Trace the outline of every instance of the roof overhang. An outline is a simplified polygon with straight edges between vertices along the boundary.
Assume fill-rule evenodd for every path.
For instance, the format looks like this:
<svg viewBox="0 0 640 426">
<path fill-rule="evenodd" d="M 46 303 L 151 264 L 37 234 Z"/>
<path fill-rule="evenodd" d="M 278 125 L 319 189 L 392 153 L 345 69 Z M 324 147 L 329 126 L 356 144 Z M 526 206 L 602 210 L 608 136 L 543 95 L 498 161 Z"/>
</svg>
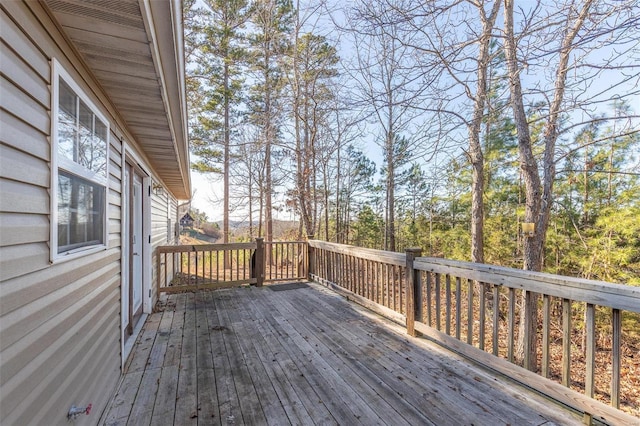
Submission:
<svg viewBox="0 0 640 426">
<path fill-rule="evenodd" d="M 154 171 L 174 196 L 179 199 L 190 199 L 191 195 L 184 71 L 184 51 L 181 1 L 135 0 L 47 0 L 46 4 L 68 38 L 75 47 L 126 123 L 127 128 L 144 153 Z"/>
</svg>

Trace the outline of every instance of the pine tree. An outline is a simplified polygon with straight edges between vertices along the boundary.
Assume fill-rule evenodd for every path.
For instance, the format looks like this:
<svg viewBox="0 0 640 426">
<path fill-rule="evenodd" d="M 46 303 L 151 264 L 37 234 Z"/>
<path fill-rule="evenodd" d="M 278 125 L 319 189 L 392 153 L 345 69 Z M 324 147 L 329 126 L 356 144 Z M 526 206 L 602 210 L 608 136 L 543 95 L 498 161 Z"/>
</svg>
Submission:
<svg viewBox="0 0 640 426">
<path fill-rule="evenodd" d="M 265 164 L 264 187 L 261 191 L 264 195 L 264 212 L 265 236 L 268 241 L 273 240 L 273 192 L 274 188 L 273 165 L 273 146 L 280 137 L 279 119 L 282 111 L 282 93 L 285 81 L 284 76 L 283 62 L 291 47 L 289 36 L 294 15 L 291 0 L 257 0 L 252 4 L 251 15 L 252 31 L 249 36 L 251 55 L 251 69 L 255 81 L 250 90 L 249 110 L 250 120 L 260 131 Z"/>
<path fill-rule="evenodd" d="M 243 30 L 248 17 L 248 2 L 244 0 L 203 0 L 199 3 L 193 1 L 186 12 L 185 22 L 187 29 L 186 41 L 193 53 L 189 69 L 191 83 L 189 97 L 197 99 L 202 104 L 191 127 L 191 149 L 197 160 L 192 165 L 194 170 L 207 173 L 223 173 L 223 243 L 229 243 L 229 220 L 230 204 L 229 181 L 232 133 L 239 120 L 239 110 L 242 102 L 243 84 L 242 71 L 246 53 Z"/>
</svg>

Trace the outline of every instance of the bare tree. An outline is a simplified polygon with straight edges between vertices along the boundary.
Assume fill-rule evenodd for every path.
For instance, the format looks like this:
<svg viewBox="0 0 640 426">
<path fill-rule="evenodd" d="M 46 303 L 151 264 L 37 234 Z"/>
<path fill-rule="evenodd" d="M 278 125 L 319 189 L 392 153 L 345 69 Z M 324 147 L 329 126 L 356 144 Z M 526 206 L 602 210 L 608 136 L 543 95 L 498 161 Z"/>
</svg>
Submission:
<svg viewBox="0 0 640 426">
<path fill-rule="evenodd" d="M 349 30 L 356 52 L 356 62 L 350 70 L 359 93 L 361 104 L 382 131 L 382 135 L 373 140 L 382 148 L 384 159 L 385 191 L 385 250 L 396 251 L 395 201 L 397 184 L 396 177 L 401 172 L 397 168 L 400 157 L 406 157 L 407 153 L 396 150 L 396 143 L 403 139 L 399 136 L 408 129 L 413 119 L 418 115 L 414 106 L 418 103 L 422 92 L 420 84 L 415 84 L 419 78 L 415 67 L 411 66 L 412 61 L 411 50 L 400 42 L 402 29 L 397 22 L 387 21 L 383 4 L 365 1 L 355 1 L 348 13 Z M 416 149 L 417 138 L 411 145 Z"/>
<path fill-rule="evenodd" d="M 496 19 L 500 8 L 500 2 L 477 1 L 469 2 L 424 2 L 417 4 L 403 0 L 386 0 L 381 24 L 386 28 L 399 27 L 400 31 L 389 32 L 417 59 L 410 66 L 417 69 L 423 85 L 420 90 L 424 91 L 424 102 L 417 107 L 437 117 L 432 123 L 446 126 L 450 132 L 457 132 L 453 126 L 457 123 L 466 127 L 468 142 L 467 157 L 473 169 L 471 229 L 471 259 L 475 262 L 484 262 L 483 228 L 484 216 L 484 160 L 481 141 L 483 123 L 487 119 L 486 103 L 489 80 L 488 69 L 494 54 L 490 48 L 494 36 Z"/>
<path fill-rule="evenodd" d="M 325 37 L 311 33 L 298 34 L 296 29 L 295 44 L 291 54 L 292 69 L 290 83 L 291 91 L 293 95 L 292 112 L 294 125 L 296 178 L 295 187 L 296 205 L 307 235 L 314 235 L 318 224 L 319 195 L 317 190 L 318 180 L 318 172 L 322 170 L 321 157 L 318 153 L 322 127 L 326 122 L 326 116 L 329 112 L 334 94 L 331 90 L 331 79 L 337 75 L 336 65 L 339 61 L 335 47 L 331 45 Z"/>
<path fill-rule="evenodd" d="M 594 115 L 598 104 L 609 101 L 618 87 L 632 79 L 638 79 L 638 16 L 632 2 L 612 2 L 589 0 L 548 4 L 538 1 L 527 9 L 519 9 L 516 16 L 513 0 L 504 0 L 504 48 L 509 79 L 510 103 L 517 131 L 520 160 L 525 187 L 525 221 L 535 223 L 535 236 L 523 239 L 524 269 L 538 271 L 543 267 L 545 242 L 553 201 L 553 189 L 556 172 L 557 155 L 556 142 L 564 132 Z M 537 301 L 535 295 L 527 293 L 524 297 L 517 353 L 524 359 L 526 368 L 535 369 Z M 615 52 L 614 46 L 621 50 L 631 49 L 628 57 L 622 59 L 617 55 L 603 58 L 596 53 L 606 47 Z M 604 72 L 616 70 L 605 84 L 596 90 L 593 85 Z M 532 137 L 531 127 L 539 124 L 543 129 L 541 140 Z M 529 89 L 523 89 L 523 77 L 529 74 Z M 538 72 L 539 79 L 531 79 L 530 74 Z M 527 104 L 535 114 L 527 114 Z M 521 31 L 516 33 L 516 22 Z"/>
</svg>

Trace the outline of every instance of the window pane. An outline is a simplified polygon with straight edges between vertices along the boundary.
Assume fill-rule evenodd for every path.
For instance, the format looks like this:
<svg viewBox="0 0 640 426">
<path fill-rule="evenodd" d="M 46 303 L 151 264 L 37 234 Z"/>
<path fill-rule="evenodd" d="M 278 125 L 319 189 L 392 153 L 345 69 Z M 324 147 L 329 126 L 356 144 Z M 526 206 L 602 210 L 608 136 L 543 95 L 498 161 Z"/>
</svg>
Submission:
<svg viewBox="0 0 640 426">
<path fill-rule="evenodd" d="M 80 165 L 89 171 L 106 177 L 107 160 L 106 156 L 107 150 L 107 126 L 96 116 L 91 108 L 77 96 L 67 84 L 60 80 L 60 94 L 58 120 L 58 150 L 59 154 Z"/>
<path fill-rule="evenodd" d="M 93 115 L 88 107 L 80 100 L 79 109 L 79 113 L 78 146 L 77 155 L 74 159 L 74 161 L 90 170 L 92 137 L 92 119 Z"/>
<path fill-rule="evenodd" d="M 76 137 L 77 97 L 70 87 L 61 80 L 59 87 L 58 131 L 58 150 L 59 154 L 74 161 L 75 155 Z"/>
<path fill-rule="evenodd" d="M 58 184 L 58 253 L 90 245 L 104 244 L 104 222 L 105 188 L 63 171 L 59 171 Z"/>
<path fill-rule="evenodd" d="M 107 126 L 99 120 L 97 116 L 95 118 L 94 132 L 92 150 L 92 162 L 91 169 L 102 176 L 106 177 L 107 153 Z"/>
</svg>

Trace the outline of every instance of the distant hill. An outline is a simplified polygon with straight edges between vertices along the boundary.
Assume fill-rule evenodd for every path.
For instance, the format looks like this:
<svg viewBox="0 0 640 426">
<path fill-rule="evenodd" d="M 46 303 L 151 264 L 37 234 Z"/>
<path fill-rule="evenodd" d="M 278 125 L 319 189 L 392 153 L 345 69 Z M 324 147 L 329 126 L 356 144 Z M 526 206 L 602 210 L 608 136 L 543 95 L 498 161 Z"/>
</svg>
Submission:
<svg viewBox="0 0 640 426">
<path fill-rule="evenodd" d="M 273 220 L 273 226 L 274 238 L 280 240 L 284 239 L 291 240 L 297 239 L 299 222 L 297 221 Z M 247 240 L 248 238 L 255 237 L 255 235 L 250 235 L 249 230 L 249 225 L 248 221 L 230 221 L 230 230 L 232 235 L 231 239 L 238 239 Z M 258 228 L 257 224 L 254 224 L 254 234 L 256 234 Z M 218 220 L 217 224 L 222 230 L 222 222 Z"/>
<path fill-rule="evenodd" d="M 202 244 L 206 243 L 208 244 L 213 243 L 220 242 L 218 238 L 207 235 L 199 229 L 188 228 L 183 230 L 180 237 L 181 244 Z"/>
</svg>

